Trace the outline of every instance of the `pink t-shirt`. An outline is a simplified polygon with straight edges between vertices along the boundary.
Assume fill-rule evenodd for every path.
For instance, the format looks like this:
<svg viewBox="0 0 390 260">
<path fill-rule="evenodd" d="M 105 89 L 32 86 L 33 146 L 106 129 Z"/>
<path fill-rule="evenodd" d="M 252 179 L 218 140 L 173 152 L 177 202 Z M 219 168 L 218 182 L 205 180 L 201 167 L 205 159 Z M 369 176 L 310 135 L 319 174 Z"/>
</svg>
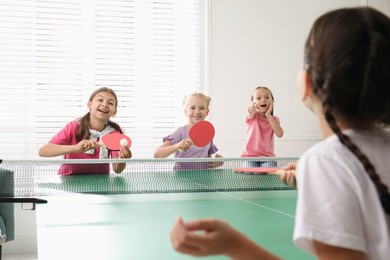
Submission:
<svg viewBox="0 0 390 260">
<path fill-rule="evenodd" d="M 59 170 L 58 174 L 62 175 L 77 174 L 109 174 L 109 164 L 63 164 Z M 79 125 L 77 121 L 73 121 L 68 123 L 65 127 L 50 140 L 50 143 L 61 145 L 74 145 L 78 143 L 76 139 L 76 135 Z M 64 157 L 66 159 L 99 159 L 100 148 L 95 148 L 93 154 L 79 153 L 65 154 Z M 118 157 L 118 151 L 108 151 L 109 158 Z M 117 133 L 118 131 L 114 129 L 113 133 Z"/>
<path fill-rule="evenodd" d="M 256 113 L 253 119 L 246 118 L 247 128 L 247 139 L 246 146 L 241 156 L 242 157 L 275 157 L 274 150 L 274 132 L 271 125 L 267 119 L 267 118 L 260 116 Z M 279 117 L 273 116 L 276 122 L 280 123 Z"/>
</svg>

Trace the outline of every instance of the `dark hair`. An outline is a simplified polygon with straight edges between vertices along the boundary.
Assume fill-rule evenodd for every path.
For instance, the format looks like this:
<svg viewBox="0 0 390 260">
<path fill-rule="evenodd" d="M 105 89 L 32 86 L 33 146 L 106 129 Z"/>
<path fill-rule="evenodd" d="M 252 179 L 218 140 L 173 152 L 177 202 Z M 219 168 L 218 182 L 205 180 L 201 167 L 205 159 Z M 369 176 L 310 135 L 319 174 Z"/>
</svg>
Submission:
<svg viewBox="0 0 390 260">
<path fill-rule="evenodd" d="M 261 89 L 265 89 L 269 91 L 270 92 L 272 101 L 275 101 L 272 91 L 268 88 L 264 86 L 258 86 L 254 91 Z M 251 101 L 253 101 L 253 93 L 251 96 Z M 271 115 L 273 115 L 274 109 L 272 109 Z"/>
<path fill-rule="evenodd" d="M 386 213 L 390 215 L 390 196 L 388 188 L 380 179 L 374 167 L 366 155 L 352 142 L 350 138 L 342 133 L 336 122 L 336 118 L 340 118 L 354 128 L 359 129 L 371 128 L 379 124 L 388 124 L 390 120 L 390 19 L 378 11 L 368 7 L 340 9 L 327 13 L 316 20 L 306 42 L 305 49 L 305 66 L 310 76 L 313 89 L 315 93 L 320 99 L 323 105 L 326 120 L 339 139 L 362 163 L 369 176 L 375 185 L 380 197 L 382 205 Z"/>
<path fill-rule="evenodd" d="M 77 141 L 80 141 L 84 139 L 88 139 L 90 135 L 89 128 L 90 130 L 90 112 L 89 112 L 79 119 L 79 127 L 76 136 Z M 110 93 L 114 96 L 115 100 L 115 108 L 117 108 L 118 104 L 118 100 L 115 92 L 113 89 L 106 87 L 102 87 L 98 89 L 97 89 L 93 92 L 89 98 L 89 101 L 92 101 L 95 96 L 99 93 L 102 92 L 106 92 Z M 122 129 L 121 128 L 117 123 L 113 122 L 110 120 L 106 123 L 121 133 L 123 133 Z"/>
</svg>

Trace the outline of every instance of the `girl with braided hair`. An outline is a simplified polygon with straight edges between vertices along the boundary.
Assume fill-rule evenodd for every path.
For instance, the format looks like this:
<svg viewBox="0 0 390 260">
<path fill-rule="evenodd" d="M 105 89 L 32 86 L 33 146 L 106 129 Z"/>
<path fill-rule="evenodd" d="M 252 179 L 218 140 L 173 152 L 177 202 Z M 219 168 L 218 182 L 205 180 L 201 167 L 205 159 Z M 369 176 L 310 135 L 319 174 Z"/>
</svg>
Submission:
<svg viewBox="0 0 390 260">
<path fill-rule="evenodd" d="M 380 126 L 390 123 L 390 18 L 376 10 L 368 7 L 338 9 L 325 14 L 316 20 L 306 41 L 304 67 L 299 73 L 298 80 L 300 98 L 317 117 L 324 139 L 306 152 L 300 159 L 297 166 L 297 179 L 298 197 L 295 222 L 294 243 L 319 259 L 388 259 L 390 255 L 390 132 Z M 172 244 L 176 250 L 193 255 L 225 254 L 235 259 L 279 259 L 221 220 L 213 219 L 204 219 L 184 222 L 179 216 L 171 232 Z M 198 230 L 208 230 L 203 233 L 195 232 Z"/>
</svg>

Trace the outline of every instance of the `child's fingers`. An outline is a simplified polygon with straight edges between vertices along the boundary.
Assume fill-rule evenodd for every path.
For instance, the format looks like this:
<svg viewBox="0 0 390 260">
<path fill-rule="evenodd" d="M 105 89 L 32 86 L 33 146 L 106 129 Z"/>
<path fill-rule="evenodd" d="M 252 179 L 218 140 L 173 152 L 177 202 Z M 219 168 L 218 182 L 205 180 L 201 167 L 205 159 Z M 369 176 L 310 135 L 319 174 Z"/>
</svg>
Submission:
<svg viewBox="0 0 390 260">
<path fill-rule="evenodd" d="M 185 223 L 186 228 L 189 230 L 212 230 L 218 227 L 223 222 L 219 220 L 211 218 L 206 218 L 204 219 L 199 219 L 190 221 Z"/>
<path fill-rule="evenodd" d="M 95 148 L 96 145 L 89 140 L 83 140 L 81 141 L 76 145 L 80 148 L 77 148 L 81 151 L 85 151 Z"/>
<path fill-rule="evenodd" d="M 181 152 L 183 152 L 189 149 L 190 147 L 193 143 L 190 139 L 184 139 L 179 143 L 178 148 L 178 150 Z"/>
<path fill-rule="evenodd" d="M 122 158 L 131 158 L 132 156 L 131 152 L 129 148 L 130 147 L 124 146 L 126 147 L 122 147 L 120 148 L 119 157 Z"/>
<path fill-rule="evenodd" d="M 190 244 L 192 243 L 187 241 L 191 239 L 191 235 L 192 237 L 191 231 L 187 230 L 186 225 L 183 220 L 179 215 L 177 218 L 176 216 L 175 222 L 172 229 L 171 230 L 170 235 L 172 244 L 175 249 L 181 252 L 190 253 L 196 252 L 197 248 L 194 246 Z"/>
<path fill-rule="evenodd" d="M 282 169 L 286 170 L 296 170 L 297 166 L 297 163 L 295 162 L 291 162 L 293 163 L 290 163 Z"/>
<path fill-rule="evenodd" d="M 249 104 L 248 107 L 248 112 L 252 114 L 256 112 L 257 104 L 254 102 L 253 102 Z"/>
<path fill-rule="evenodd" d="M 294 188 L 296 188 L 296 179 L 295 174 L 291 173 L 289 173 L 287 177 L 287 184 Z"/>
<path fill-rule="evenodd" d="M 296 183 L 295 172 L 293 171 L 287 171 L 285 172 L 279 176 L 280 180 L 284 183 L 294 188 L 296 188 Z"/>
</svg>

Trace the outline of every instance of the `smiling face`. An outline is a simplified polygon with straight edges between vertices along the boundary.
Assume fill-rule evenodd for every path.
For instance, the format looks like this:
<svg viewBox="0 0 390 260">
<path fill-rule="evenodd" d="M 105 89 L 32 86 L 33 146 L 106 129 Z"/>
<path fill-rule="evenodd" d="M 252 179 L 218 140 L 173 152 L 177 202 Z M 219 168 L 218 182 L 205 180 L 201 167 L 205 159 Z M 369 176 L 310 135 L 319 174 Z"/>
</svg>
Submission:
<svg viewBox="0 0 390 260">
<path fill-rule="evenodd" d="M 273 98 L 272 94 L 270 90 L 264 87 L 260 87 L 253 92 L 251 100 L 252 100 L 252 102 L 256 103 L 256 112 L 264 114 L 269 108 L 272 102 L 273 102 Z"/>
<path fill-rule="evenodd" d="M 116 107 L 117 105 L 116 97 L 111 93 L 109 92 L 103 91 L 95 94 L 92 98 L 92 100 L 88 101 L 87 105 L 90 112 L 91 119 L 97 119 L 98 121 L 102 121 L 106 122 L 110 119 L 109 118 L 115 115 L 117 111 Z"/>
<path fill-rule="evenodd" d="M 206 99 L 199 96 L 190 96 L 188 99 L 187 97 L 185 109 L 184 111 L 189 120 L 189 124 L 192 125 L 196 123 L 205 119 L 209 113 L 208 102 Z"/>
</svg>

